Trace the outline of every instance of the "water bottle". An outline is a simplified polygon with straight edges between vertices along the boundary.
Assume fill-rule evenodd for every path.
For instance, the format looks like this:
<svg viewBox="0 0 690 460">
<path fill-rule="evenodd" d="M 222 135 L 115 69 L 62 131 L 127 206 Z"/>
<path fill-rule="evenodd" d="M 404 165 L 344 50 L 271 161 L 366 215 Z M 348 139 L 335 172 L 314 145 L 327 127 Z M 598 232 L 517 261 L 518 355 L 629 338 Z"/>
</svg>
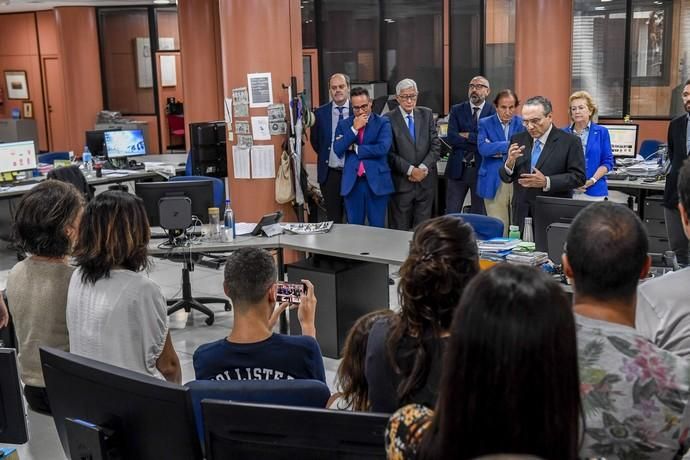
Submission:
<svg viewBox="0 0 690 460">
<path fill-rule="evenodd" d="M 234 240 L 236 235 L 235 232 L 235 223 L 234 214 L 231 208 L 230 200 L 226 200 L 225 205 L 224 219 L 223 240 L 227 242 L 230 242 Z"/>
<path fill-rule="evenodd" d="M 524 225 L 523 234 L 522 240 L 526 242 L 534 242 L 532 219 L 531 217 L 525 217 L 524 221 Z"/>
<path fill-rule="evenodd" d="M 84 149 L 82 156 L 82 160 L 84 167 L 84 174 L 89 177 L 92 173 L 93 169 L 93 158 L 91 153 L 88 148 L 88 146 L 85 146 Z"/>
<path fill-rule="evenodd" d="M 520 235 L 519 226 L 515 225 L 510 225 L 509 228 L 509 232 L 508 237 L 512 239 L 519 239 Z"/>
</svg>

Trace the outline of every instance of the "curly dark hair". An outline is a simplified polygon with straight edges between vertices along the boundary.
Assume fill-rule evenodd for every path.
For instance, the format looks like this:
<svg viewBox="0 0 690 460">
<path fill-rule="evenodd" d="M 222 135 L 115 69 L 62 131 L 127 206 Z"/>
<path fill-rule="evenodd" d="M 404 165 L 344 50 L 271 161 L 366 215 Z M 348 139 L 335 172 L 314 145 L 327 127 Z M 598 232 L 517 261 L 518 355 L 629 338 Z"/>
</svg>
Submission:
<svg viewBox="0 0 690 460">
<path fill-rule="evenodd" d="M 109 277 L 111 269 L 118 267 L 137 272 L 148 268 L 149 264 L 147 249 L 150 238 L 150 229 L 143 202 L 139 197 L 125 192 L 117 191 L 105 191 L 90 201 L 84 214 L 79 234 L 79 240 L 74 255 L 75 261 L 82 271 L 82 279 L 84 283 L 94 283 L 100 279 Z"/>
<path fill-rule="evenodd" d="M 84 206 L 84 199 L 82 194 L 71 184 L 54 180 L 47 180 L 38 185 L 24 195 L 19 204 L 16 212 L 12 231 L 13 239 L 18 248 L 27 253 L 38 256 L 49 257 L 64 257 L 70 253 L 72 244 L 67 233 L 67 226 L 75 222 Z"/>
<path fill-rule="evenodd" d="M 401 313 L 393 318 L 387 342 L 387 354 L 394 370 L 402 377 L 397 391 L 399 402 L 404 403 L 416 391 L 424 386 L 429 375 L 431 358 L 436 352 L 433 348 L 441 334 L 449 330 L 454 311 L 467 284 L 479 271 L 478 251 L 473 228 L 457 216 L 442 216 L 422 222 L 415 230 L 408 257 L 401 267 L 398 291 Z M 405 376 L 395 354 L 403 336 L 412 339 L 416 350 L 412 365 L 407 367 L 409 371 Z"/>
</svg>

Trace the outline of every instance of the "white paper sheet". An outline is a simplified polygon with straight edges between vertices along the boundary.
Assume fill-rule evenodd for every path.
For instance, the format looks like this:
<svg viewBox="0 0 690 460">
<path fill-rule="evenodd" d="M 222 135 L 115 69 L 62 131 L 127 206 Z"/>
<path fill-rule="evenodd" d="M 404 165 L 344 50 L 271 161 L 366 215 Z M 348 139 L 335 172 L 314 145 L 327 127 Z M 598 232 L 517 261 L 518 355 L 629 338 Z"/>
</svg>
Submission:
<svg viewBox="0 0 690 460">
<path fill-rule="evenodd" d="M 251 150 L 251 159 L 252 177 L 256 179 L 261 178 L 275 178 L 275 160 L 274 145 L 254 145 Z"/>
<path fill-rule="evenodd" d="M 234 175 L 236 179 L 250 179 L 250 154 L 249 149 L 242 149 L 235 145 L 232 147 L 233 163 Z"/>
<path fill-rule="evenodd" d="M 176 57 L 173 55 L 161 55 L 160 59 L 161 87 L 173 87 L 177 86 L 176 71 Z"/>
<path fill-rule="evenodd" d="M 254 140 L 270 140 L 271 138 L 269 127 L 269 116 L 259 116 L 257 117 L 251 117 L 252 132 Z"/>
<path fill-rule="evenodd" d="M 249 105 L 251 108 L 266 107 L 273 103 L 272 82 L 271 73 L 255 73 L 253 74 L 247 74 L 249 93 Z"/>
<path fill-rule="evenodd" d="M 235 234 L 239 236 L 241 235 L 245 235 L 249 234 L 253 231 L 256 226 L 256 223 L 249 223 L 241 222 L 235 224 Z"/>
</svg>

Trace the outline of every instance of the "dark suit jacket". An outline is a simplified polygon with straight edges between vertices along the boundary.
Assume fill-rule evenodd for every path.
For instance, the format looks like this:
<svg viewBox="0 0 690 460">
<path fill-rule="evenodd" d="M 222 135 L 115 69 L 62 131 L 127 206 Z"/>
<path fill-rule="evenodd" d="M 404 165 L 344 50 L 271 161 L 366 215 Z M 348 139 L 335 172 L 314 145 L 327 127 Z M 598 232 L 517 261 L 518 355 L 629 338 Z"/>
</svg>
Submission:
<svg viewBox="0 0 690 460">
<path fill-rule="evenodd" d="M 684 114 L 672 120 L 669 125 L 668 132 L 668 156 L 671 163 L 671 168 L 666 178 L 664 194 L 664 207 L 671 209 L 676 209 L 679 200 L 678 191 L 678 179 L 679 171 L 683 163 L 688 157 L 686 142 L 687 131 L 688 115 Z"/>
<path fill-rule="evenodd" d="M 546 192 L 537 188 L 524 188 L 516 182 L 522 174 L 531 173 L 531 152 L 533 145 L 533 140 L 527 131 L 512 135 L 510 142 L 525 146 L 524 155 L 516 160 L 512 175 L 508 175 L 504 167 L 500 168 L 499 173 L 502 181 L 514 184 L 513 213 L 515 217 L 515 223 L 522 228 L 525 217 L 532 214 L 537 196 L 542 195 L 561 197 L 572 197 L 573 189 L 580 187 L 585 184 L 585 164 L 581 141 L 578 137 L 560 130 L 553 125 L 536 166 L 542 173 L 550 178 L 550 190 Z"/>
<path fill-rule="evenodd" d="M 461 179 L 463 171 L 463 161 L 466 152 L 473 152 L 477 167 L 481 166 L 482 157 L 478 154 L 477 143 L 477 138 L 478 128 L 474 126 L 472 118 L 472 109 L 468 100 L 452 107 L 450 112 L 449 119 L 447 141 L 454 150 L 449 157 L 445 174 L 449 179 Z M 495 114 L 495 107 L 487 100 L 479 115 L 479 119 Z M 470 136 L 466 139 L 458 134 L 462 132 L 468 132 Z"/>
<path fill-rule="evenodd" d="M 330 102 L 321 106 L 315 110 L 316 122 L 312 127 L 310 133 L 310 142 L 317 155 L 317 174 L 318 182 L 322 184 L 326 181 L 329 172 L 328 165 L 332 140 L 332 113 L 333 103 Z"/>
<path fill-rule="evenodd" d="M 357 179 L 357 173 L 360 160 L 363 161 L 368 184 L 375 195 L 384 195 L 393 193 L 394 189 L 387 157 L 392 143 L 392 134 L 390 122 L 387 118 L 372 113 L 365 128 L 363 143 L 358 146 L 358 154 L 351 148 L 357 141 L 357 136 L 352 130 L 354 115 L 341 121 L 336 128 L 334 142 L 334 151 L 339 158 L 345 157 L 345 162 L 341 187 L 341 195 L 346 196 L 350 193 Z"/>
<path fill-rule="evenodd" d="M 407 172 L 410 166 L 419 166 L 422 162 L 428 169 L 428 176 L 420 183 L 423 188 L 432 188 L 436 182 L 437 176 L 437 168 L 436 164 L 440 157 L 440 140 L 438 136 L 431 109 L 424 107 L 414 107 L 413 114 L 416 141 L 412 140 L 407 124 L 407 119 L 403 117 L 399 107 L 383 115 L 389 119 L 392 127 L 393 139 L 389 157 L 389 162 L 393 175 L 393 180 L 396 192 L 404 192 L 413 190 L 415 183 L 408 180 Z"/>
</svg>

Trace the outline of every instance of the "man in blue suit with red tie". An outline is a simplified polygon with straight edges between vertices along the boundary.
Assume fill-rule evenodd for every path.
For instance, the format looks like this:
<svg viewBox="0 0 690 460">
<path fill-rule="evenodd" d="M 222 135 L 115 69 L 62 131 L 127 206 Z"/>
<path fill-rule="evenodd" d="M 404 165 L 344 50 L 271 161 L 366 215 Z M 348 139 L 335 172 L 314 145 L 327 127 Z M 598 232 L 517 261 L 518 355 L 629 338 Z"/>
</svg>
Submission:
<svg viewBox="0 0 690 460">
<path fill-rule="evenodd" d="M 389 120 L 371 112 L 371 101 L 367 90 L 363 88 L 354 88 L 350 93 L 350 101 L 353 115 L 339 123 L 336 129 L 333 148 L 338 158 L 344 158 L 341 193 L 344 198 L 348 223 L 363 225 L 366 217 L 371 226 L 384 227 L 388 200 L 394 189 L 388 158 L 389 151 L 392 143 L 392 130 Z"/>
<path fill-rule="evenodd" d="M 478 153 L 477 144 L 478 123 L 479 119 L 493 115 L 496 111 L 491 103 L 487 103 L 486 99 L 490 92 L 490 86 L 488 80 L 482 76 L 476 76 L 470 82 L 468 92 L 469 101 L 454 105 L 451 109 L 449 117 L 447 141 L 453 149 L 449 157 L 445 172 L 447 180 L 446 201 L 446 213 L 453 213 L 460 212 L 468 190 L 471 190 L 471 213 L 480 214 L 485 214 L 483 199 L 476 194 L 477 175 L 482 159 Z"/>
</svg>

